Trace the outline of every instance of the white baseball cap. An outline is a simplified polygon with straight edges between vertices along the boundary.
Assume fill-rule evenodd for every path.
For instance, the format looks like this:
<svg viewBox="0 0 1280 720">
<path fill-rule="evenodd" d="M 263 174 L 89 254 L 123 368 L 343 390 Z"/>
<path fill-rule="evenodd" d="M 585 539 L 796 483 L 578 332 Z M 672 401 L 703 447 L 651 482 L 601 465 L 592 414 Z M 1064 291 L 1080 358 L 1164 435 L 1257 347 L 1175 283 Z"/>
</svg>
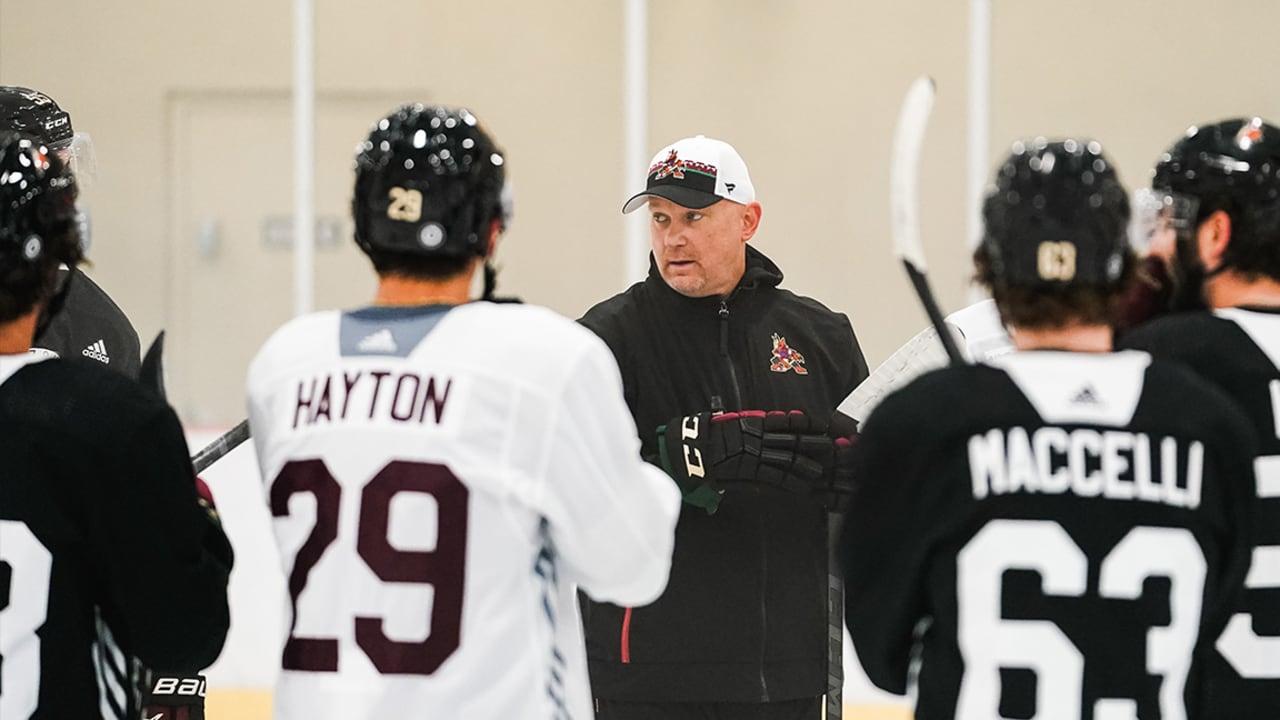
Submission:
<svg viewBox="0 0 1280 720">
<path fill-rule="evenodd" d="M 645 190 L 631 197 L 623 206 L 623 213 L 630 213 L 645 204 L 650 196 L 662 197 L 686 208 L 697 209 L 708 207 L 723 198 L 743 205 L 755 201 L 755 193 L 745 163 L 735 149 L 726 142 L 699 135 L 680 140 L 658 152 L 651 161 Z"/>
</svg>

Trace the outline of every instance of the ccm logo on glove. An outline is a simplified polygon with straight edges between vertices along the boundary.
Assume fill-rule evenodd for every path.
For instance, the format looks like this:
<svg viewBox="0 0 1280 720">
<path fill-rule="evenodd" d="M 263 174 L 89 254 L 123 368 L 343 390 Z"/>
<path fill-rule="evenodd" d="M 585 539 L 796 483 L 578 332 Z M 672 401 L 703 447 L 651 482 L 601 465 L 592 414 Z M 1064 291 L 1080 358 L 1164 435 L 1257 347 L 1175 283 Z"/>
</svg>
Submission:
<svg viewBox="0 0 1280 720">
<path fill-rule="evenodd" d="M 681 488 L 685 502 L 715 513 L 724 492 L 722 482 L 746 482 L 772 485 L 807 494 L 812 484 L 822 478 L 832 464 L 833 444 L 827 433 L 827 423 L 798 411 L 753 411 L 722 413 L 705 412 L 674 418 L 658 428 L 659 452 L 662 466 Z"/>
<path fill-rule="evenodd" d="M 698 448 L 682 441 L 682 448 L 684 452 L 687 476 L 700 478 L 705 477 L 705 471 L 702 461 L 702 455 Z M 681 440 L 697 440 L 699 433 L 699 415 L 685 417 L 681 425 Z"/>
</svg>

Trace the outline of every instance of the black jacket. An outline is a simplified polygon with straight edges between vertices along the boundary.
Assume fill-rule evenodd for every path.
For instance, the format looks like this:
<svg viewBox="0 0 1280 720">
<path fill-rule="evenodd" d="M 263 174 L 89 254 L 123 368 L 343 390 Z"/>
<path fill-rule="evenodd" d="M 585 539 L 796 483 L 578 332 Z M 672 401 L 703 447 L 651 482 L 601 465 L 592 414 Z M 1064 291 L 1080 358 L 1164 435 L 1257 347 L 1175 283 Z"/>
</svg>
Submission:
<svg viewBox="0 0 1280 720">
<path fill-rule="evenodd" d="M 716 515 L 686 504 L 678 524 L 670 579 L 664 595 L 648 607 L 628 609 L 584 599 L 583 610 L 593 694 L 612 700 L 761 702 L 822 695 L 826 685 L 827 516 L 815 500 L 771 486 L 730 483 Z M 767 257 L 747 245 L 747 270 L 730 298 L 686 298 L 667 286 L 652 263 L 648 279 L 590 309 L 580 321 L 607 342 L 620 365 L 626 399 L 635 418 L 646 459 L 657 462 L 657 427 L 676 417 L 714 409 L 800 410 L 826 419 L 868 372 L 848 318 L 811 299 L 777 288 L 783 275 Z M 774 362 L 779 341 L 804 358 L 789 370 Z"/>
</svg>

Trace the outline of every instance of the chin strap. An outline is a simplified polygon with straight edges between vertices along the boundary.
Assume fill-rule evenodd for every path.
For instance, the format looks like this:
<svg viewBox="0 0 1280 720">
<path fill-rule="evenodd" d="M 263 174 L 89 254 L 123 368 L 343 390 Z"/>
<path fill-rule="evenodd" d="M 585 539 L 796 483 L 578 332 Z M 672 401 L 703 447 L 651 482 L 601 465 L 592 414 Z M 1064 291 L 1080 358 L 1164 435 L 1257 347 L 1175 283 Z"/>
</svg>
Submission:
<svg viewBox="0 0 1280 720">
<path fill-rule="evenodd" d="M 499 297 L 495 295 L 497 270 L 490 259 L 486 258 L 482 269 L 483 275 L 483 288 L 481 298 L 482 301 L 501 303 L 522 303 L 521 299 L 514 297 Z"/>
<path fill-rule="evenodd" d="M 34 338 L 39 339 L 47 329 L 53 318 L 61 311 L 64 304 L 75 273 L 73 269 L 63 266 L 58 269 L 53 292 L 40 315 L 37 322 Z"/>
<path fill-rule="evenodd" d="M 481 300 L 490 301 L 494 299 L 493 295 L 496 288 L 496 276 L 497 272 L 490 259 L 486 258 L 483 265 L 483 288 Z"/>
</svg>

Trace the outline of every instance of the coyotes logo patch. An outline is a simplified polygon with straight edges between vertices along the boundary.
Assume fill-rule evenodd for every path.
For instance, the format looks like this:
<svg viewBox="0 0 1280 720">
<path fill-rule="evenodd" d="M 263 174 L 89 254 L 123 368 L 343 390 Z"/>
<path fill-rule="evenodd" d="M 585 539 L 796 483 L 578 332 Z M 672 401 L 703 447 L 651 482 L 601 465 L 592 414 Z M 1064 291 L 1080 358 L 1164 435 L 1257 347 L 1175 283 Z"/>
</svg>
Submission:
<svg viewBox="0 0 1280 720">
<path fill-rule="evenodd" d="M 653 179 L 658 180 L 669 176 L 679 179 L 684 179 L 685 161 L 678 158 L 676 150 L 672 149 L 665 160 L 655 165 L 650 172 L 652 175 L 656 170 L 657 172 Z"/>
<path fill-rule="evenodd" d="M 772 337 L 772 354 L 770 370 L 774 372 L 784 373 L 793 369 L 797 375 L 805 375 L 809 372 L 804 366 L 805 360 L 802 354 L 789 347 L 785 338 L 775 333 Z"/>
<path fill-rule="evenodd" d="M 717 178 L 717 170 L 716 166 L 703 162 L 678 157 L 678 151 L 672 148 L 666 158 L 655 163 L 649 170 L 650 182 L 671 178 L 675 180 L 686 180 L 686 173 L 692 173 L 706 176 L 713 179 Z M 732 191 L 732 185 L 728 188 Z"/>
</svg>

